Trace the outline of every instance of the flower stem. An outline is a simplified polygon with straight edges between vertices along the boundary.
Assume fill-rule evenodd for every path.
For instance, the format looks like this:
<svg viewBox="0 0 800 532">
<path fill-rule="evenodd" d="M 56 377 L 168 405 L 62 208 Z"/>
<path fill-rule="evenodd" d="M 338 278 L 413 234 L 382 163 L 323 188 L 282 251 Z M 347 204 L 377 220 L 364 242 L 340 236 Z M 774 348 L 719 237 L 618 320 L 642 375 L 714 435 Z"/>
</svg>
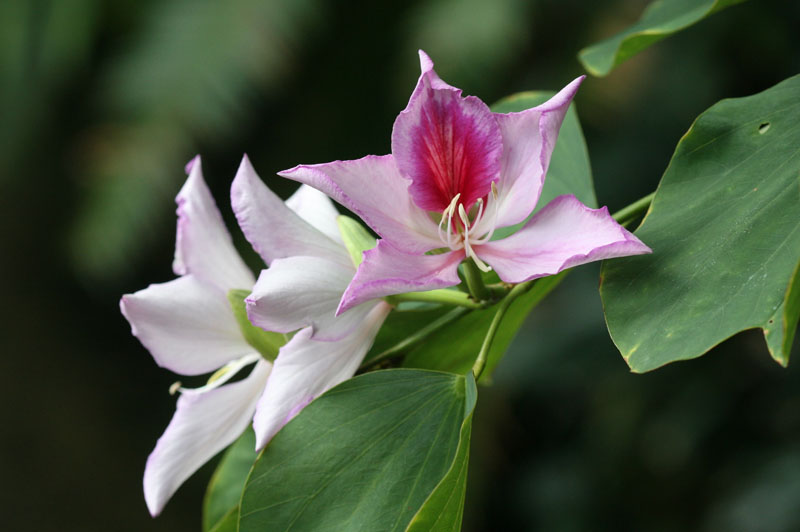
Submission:
<svg viewBox="0 0 800 532">
<path fill-rule="evenodd" d="M 617 222 L 624 226 L 628 225 L 639 217 L 644 212 L 648 209 L 656 192 L 654 192 L 646 196 L 645 196 L 614 213 L 612 216 Z"/>
<path fill-rule="evenodd" d="M 515 299 L 529 291 L 533 286 L 536 280 L 532 280 L 515 285 L 504 299 L 503 297 L 493 318 L 484 340 L 477 358 L 472 368 L 472 372 L 477 382 L 485 367 L 491 346 L 500 324 L 502 321 L 506 312 Z"/>
<path fill-rule="evenodd" d="M 480 309 L 485 307 L 485 304 L 477 302 L 466 293 L 458 290 L 442 289 L 420 292 L 412 292 L 388 296 L 384 299 L 391 304 L 395 305 L 400 302 L 407 301 L 436 303 L 454 306 L 465 307 L 471 309 Z"/>
<path fill-rule="evenodd" d="M 372 367 L 382 362 L 402 355 L 411 349 L 415 347 L 433 333 L 464 315 L 470 311 L 465 307 L 456 308 L 445 314 L 408 337 L 361 364 L 360 370 Z"/>
<path fill-rule="evenodd" d="M 475 262 L 472 259 L 468 258 L 463 262 L 464 268 L 464 275 L 469 292 L 475 301 L 487 301 L 490 297 L 490 293 L 485 285 L 481 276 L 481 272 Z"/>
</svg>

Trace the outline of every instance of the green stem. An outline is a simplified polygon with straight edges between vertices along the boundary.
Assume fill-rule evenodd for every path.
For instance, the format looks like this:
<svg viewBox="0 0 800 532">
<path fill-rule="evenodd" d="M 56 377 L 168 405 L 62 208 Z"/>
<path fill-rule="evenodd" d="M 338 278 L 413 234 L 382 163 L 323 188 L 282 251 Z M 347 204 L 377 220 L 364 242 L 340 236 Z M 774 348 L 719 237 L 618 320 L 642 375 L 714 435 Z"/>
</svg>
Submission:
<svg viewBox="0 0 800 532">
<path fill-rule="evenodd" d="M 406 301 L 436 303 L 454 306 L 465 307 L 471 309 L 480 309 L 485 307 L 485 304 L 474 301 L 467 293 L 457 290 L 439 289 L 421 292 L 412 292 L 388 296 L 384 299 L 391 304 L 395 305 L 400 302 Z"/>
<path fill-rule="evenodd" d="M 472 259 L 468 258 L 463 262 L 465 279 L 470 293 L 476 301 L 485 301 L 489 299 L 490 294 L 483 281 L 480 270 Z"/>
<path fill-rule="evenodd" d="M 533 287 L 535 280 L 532 280 L 515 285 L 505 298 L 500 303 L 491 323 L 484 340 L 477 358 L 472 369 L 473 375 L 477 381 L 484 370 L 486 364 L 491 346 L 500 324 L 502 321 L 506 312 L 515 299 L 528 291 Z"/>
<path fill-rule="evenodd" d="M 394 358 L 402 355 L 423 341 L 433 333 L 464 315 L 470 311 L 466 308 L 456 308 L 445 314 L 405 339 L 366 361 L 361 365 L 360 369 L 365 369 L 376 365 L 386 360 Z"/>
<path fill-rule="evenodd" d="M 635 220 L 648 209 L 656 192 L 650 194 L 621 209 L 612 215 L 615 220 L 622 225 L 625 226 Z"/>
</svg>

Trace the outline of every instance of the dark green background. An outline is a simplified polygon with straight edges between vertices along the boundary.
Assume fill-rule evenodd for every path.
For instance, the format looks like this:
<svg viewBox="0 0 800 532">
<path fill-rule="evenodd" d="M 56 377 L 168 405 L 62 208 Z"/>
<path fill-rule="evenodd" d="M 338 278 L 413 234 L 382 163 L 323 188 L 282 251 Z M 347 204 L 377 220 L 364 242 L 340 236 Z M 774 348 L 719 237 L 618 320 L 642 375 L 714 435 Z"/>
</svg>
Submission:
<svg viewBox="0 0 800 532">
<path fill-rule="evenodd" d="M 118 312 L 118 296 L 169 279 L 175 227 L 173 198 L 183 179 L 182 164 L 200 152 L 207 177 L 229 223 L 228 188 L 243 151 L 248 152 L 257 170 L 283 195 L 292 190 L 272 174 L 290 166 L 388 152 L 393 119 L 404 106 L 417 77 L 417 47 L 430 52 L 443 79 L 489 102 L 520 90 L 556 90 L 581 73 L 576 51 L 638 19 L 645 1 L 480 1 L 324 2 L 75 1 L 9 1 L 0 5 L 0 217 L 2 445 L 0 455 L 3 530 L 86 531 L 199 530 L 201 497 L 211 469 L 206 467 L 183 487 L 156 521 L 148 517 L 140 490 L 146 456 L 171 417 L 174 401 L 166 392 L 175 377 L 155 365 Z M 496 373 L 494 387 L 479 390 L 464 530 L 667 530 L 786 531 L 800 529 L 800 374 L 795 364 L 784 370 L 770 360 L 759 333 L 744 333 L 699 360 L 676 364 L 648 375 L 631 374 L 607 337 L 596 289 L 597 265 L 573 273 L 534 313 Z M 799 7 L 783 0 L 760 0 L 730 8 L 640 54 L 603 79 L 587 79 L 576 100 L 593 166 L 599 204 L 616 209 L 653 190 L 677 142 L 696 116 L 720 98 L 750 95 L 800 71 Z"/>
</svg>

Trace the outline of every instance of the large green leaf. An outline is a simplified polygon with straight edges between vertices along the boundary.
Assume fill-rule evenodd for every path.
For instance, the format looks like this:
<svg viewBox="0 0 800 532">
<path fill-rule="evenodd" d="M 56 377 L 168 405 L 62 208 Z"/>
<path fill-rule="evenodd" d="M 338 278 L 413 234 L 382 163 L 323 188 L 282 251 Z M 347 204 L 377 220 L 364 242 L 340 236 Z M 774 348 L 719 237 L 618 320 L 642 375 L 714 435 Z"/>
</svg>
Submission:
<svg viewBox="0 0 800 532">
<path fill-rule="evenodd" d="M 256 458 L 255 445 L 255 433 L 249 428 L 238 440 L 231 445 L 224 455 L 213 475 L 208 485 L 203 504 L 203 531 L 208 532 L 214 530 L 226 530 L 220 523 L 232 521 L 229 514 L 234 514 L 232 519 L 235 531 L 236 518 L 240 498 L 247 476 Z"/>
<path fill-rule="evenodd" d="M 496 310 L 496 306 L 487 309 L 473 311 L 433 334 L 424 342 L 412 350 L 404 360 L 403 365 L 407 367 L 425 368 L 463 374 L 472 367 Z M 511 304 L 494 338 L 489 354 L 486 368 L 482 376 L 489 377 L 500 360 L 529 313 L 568 273 L 564 272 L 555 276 L 546 277 L 538 280 L 530 291 L 520 297 Z"/>
<path fill-rule="evenodd" d="M 466 378 L 466 397 L 464 419 L 461 428 L 456 456 L 449 470 L 412 520 L 407 529 L 410 532 L 451 532 L 460 530 L 463 516 L 463 509 L 467 478 L 470 443 L 472 416 L 477 398 L 477 393 L 472 373 L 468 372 Z"/>
<path fill-rule="evenodd" d="M 404 531 L 414 519 L 428 519 L 429 511 L 443 511 L 442 521 L 454 525 L 460 521 L 460 506 L 449 501 L 463 499 L 463 473 L 467 443 L 461 439 L 466 436 L 475 399 L 474 380 L 470 377 L 430 371 L 397 369 L 369 373 L 344 382 L 316 399 L 278 433 L 262 453 L 249 477 L 242 497 L 239 527 L 240 532 L 271 531 Z"/>
<path fill-rule="evenodd" d="M 784 336 L 771 342 L 774 357 L 783 364 L 787 362 L 793 329 L 797 326 L 798 300 L 795 269 L 800 259 L 800 76 L 795 76 L 755 96 L 721 101 L 701 115 L 680 142 L 655 195 L 651 208 L 636 235 L 653 248 L 654 254 L 609 261 L 603 265 L 601 290 L 609 332 L 633 371 L 646 371 L 673 361 L 697 357 L 740 330 L 760 327 L 769 333 L 778 319 Z"/>
<path fill-rule="evenodd" d="M 579 52 L 579 59 L 587 71 L 596 76 L 605 76 L 616 66 L 658 41 L 697 22 L 714 13 L 732 5 L 743 2 L 745 0 L 656 0 L 647 7 L 638 22 L 610 38 L 585 48 Z"/>
</svg>

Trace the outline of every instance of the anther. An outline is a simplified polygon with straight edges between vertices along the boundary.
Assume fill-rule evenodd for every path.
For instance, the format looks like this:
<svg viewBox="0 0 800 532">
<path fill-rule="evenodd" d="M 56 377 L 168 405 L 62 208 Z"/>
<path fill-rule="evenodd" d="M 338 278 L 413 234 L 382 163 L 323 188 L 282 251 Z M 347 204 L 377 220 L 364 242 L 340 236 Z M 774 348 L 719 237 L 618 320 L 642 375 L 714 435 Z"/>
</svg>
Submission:
<svg viewBox="0 0 800 532">
<path fill-rule="evenodd" d="M 181 381 L 175 381 L 169 388 L 169 393 L 172 397 L 173 396 L 181 389 L 182 385 Z"/>
</svg>

